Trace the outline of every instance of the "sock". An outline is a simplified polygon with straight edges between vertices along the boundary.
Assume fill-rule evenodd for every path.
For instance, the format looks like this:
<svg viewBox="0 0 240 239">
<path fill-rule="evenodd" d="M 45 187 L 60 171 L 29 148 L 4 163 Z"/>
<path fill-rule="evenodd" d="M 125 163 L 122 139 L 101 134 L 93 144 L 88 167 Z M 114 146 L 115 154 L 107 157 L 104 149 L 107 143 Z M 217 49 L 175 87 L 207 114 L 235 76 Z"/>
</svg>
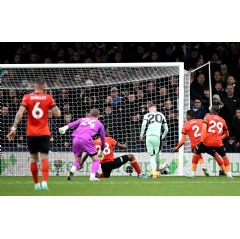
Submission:
<svg viewBox="0 0 240 239">
<path fill-rule="evenodd" d="M 198 155 L 198 162 L 202 165 L 204 165 L 204 161 L 202 157 L 202 154 Z"/>
<path fill-rule="evenodd" d="M 91 169 L 91 175 L 93 172 L 95 178 L 95 173 L 98 171 L 100 163 L 100 161 L 98 158 L 97 160 L 93 160 L 92 166 Z"/>
<path fill-rule="evenodd" d="M 159 169 L 160 165 L 160 152 L 156 154 L 156 168 Z"/>
<path fill-rule="evenodd" d="M 197 164 L 198 162 L 199 155 L 195 154 L 193 154 L 192 157 L 192 164 Z"/>
<path fill-rule="evenodd" d="M 140 168 L 140 166 L 135 158 L 134 158 L 132 162 L 131 160 L 131 164 L 133 168 L 134 168 L 137 173 L 138 174 L 142 174 L 142 172 Z"/>
<path fill-rule="evenodd" d="M 46 181 L 46 182 L 48 181 L 49 171 L 49 163 L 48 159 L 43 159 L 41 160 L 42 166 L 42 181 Z"/>
<path fill-rule="evenodd" d="M 196 172 L 197 168 L 197 164 L 192 163 L 192 172 Z"/>
<path fill-rule="evenodd" d="M 77 169 L 80 167 L 81 163 L 77 161 L 75 161 L 72 166 L 70 172 L 74 173 L 76 170 Z"/>
<path fill-rule="evenodd" d="M 104 174 L 102 173 L 100 173 L 99 176 L 99 178 L 104 178 Z"/>
<path fill-rule="evenodd" d="M 223 159 L 219 156 L 221 155 L 216 155 L 218 156 L 214 156 L 215 159 L 220 167 L 223 165 L 224 166 L 224 164 Z M 226 167 L 224 167 L 224 168 L 225 168 Z M 224 171 L 225 173 L 225 170 Z"/>
<path fill-rule="evenodd" d="M 35 184 L 38 184 L 39 183 L 38 176 L 38 166 L 36 161 L 35 160 L 31 160 L 30 166 L 30 170 L 32 174 L 32 177 Z"/>
<path fill-rule="evenodd" d="M 154 175 L 156 171 L 156 156 L 154 155 L 152 156 L 150 156 L 151 169 L 153 173 Z"/>
<path fill-rule="evenodd" d="M 224 156 L 223 158 L 225 169 L 226 167 L 226 173 L 227 173 L 231 171 L 230 166 L 229 160 L 227 156 Z"/>
<path fill-rule="evenodd" d="M 42 181 L 42 186 L 48 187 L 47 186 L 47 181 Z"/>
</svg>

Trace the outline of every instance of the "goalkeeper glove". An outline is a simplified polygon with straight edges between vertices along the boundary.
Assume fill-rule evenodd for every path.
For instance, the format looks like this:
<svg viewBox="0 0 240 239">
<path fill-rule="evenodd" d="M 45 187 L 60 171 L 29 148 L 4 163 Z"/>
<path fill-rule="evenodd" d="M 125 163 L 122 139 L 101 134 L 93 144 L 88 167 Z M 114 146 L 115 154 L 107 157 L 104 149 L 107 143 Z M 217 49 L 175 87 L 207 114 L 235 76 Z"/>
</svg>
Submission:
<svg viewBox="0 0 240 239">
<path fill-rule="evenodd" d="M 69 128 L 67 124 L 66 126 L 59 128 L 60 135 L 61 134 L 65 134 L 66 130 Z"/>
<path fill-rule="evenodd" d="M 103 152 L 101 149 L 98 153 L 98 157 L 100 158 L 101 161 L 104 157 Z"/>
</svg>

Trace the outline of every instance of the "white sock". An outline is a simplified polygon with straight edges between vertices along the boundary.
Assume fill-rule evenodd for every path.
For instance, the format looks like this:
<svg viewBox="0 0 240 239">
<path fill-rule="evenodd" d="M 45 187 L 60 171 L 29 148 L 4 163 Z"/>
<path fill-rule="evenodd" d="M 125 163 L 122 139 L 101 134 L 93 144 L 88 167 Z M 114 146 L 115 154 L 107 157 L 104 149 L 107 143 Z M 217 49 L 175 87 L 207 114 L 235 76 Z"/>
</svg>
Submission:
<svg viewBox="0 0 240 239">
<path fill-rule="evenodd" d="M 73 173 L 76 171 L 76 166 L 74 165 L 72 166 L 70 171 Z"/>
<path fill-rule="evenodd" d="M 91 173 L 90 176 L 92 178 L 96 177 L 95 176 L 95 173 Z"/>
<path fill-rule="evenodd" d="M 42 186 L 47 186 L 47 182 L 46 181 L 42 181 Z"/>
</svg>

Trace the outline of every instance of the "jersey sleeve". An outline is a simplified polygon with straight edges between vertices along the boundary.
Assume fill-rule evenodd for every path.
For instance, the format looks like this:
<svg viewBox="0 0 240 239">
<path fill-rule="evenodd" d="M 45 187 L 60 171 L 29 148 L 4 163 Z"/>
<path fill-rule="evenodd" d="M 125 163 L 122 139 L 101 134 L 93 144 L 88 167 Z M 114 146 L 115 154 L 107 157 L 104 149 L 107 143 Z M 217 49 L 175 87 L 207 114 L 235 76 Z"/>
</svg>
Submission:
<svg viewBox="0 0 240 239">
<path fill-rule="evenodd" d="M 26 107 L 27 107 L 28 103 L 27 105 L 27 97 L 28 99 L 27 95 L 24 95 L 22 99 L 21 104 L 22 105 Z"/>
<path fill-rule="evenodd" d="M 101 146 L 101 150 L 103 151 L 105 146 L 105 130 L 103 125 L 101 124 L 99 131 L 100 136 L 102 144 Z"/>
<path fill-rule="evenodd" d="M 81 118 L 77 120 L 68 124 L 69 129 L 70 128 L 74 127 L 78 127 L 82 120 L 82 118 Z"/>
<path fill-rule="evenodd" d="M 55 106 L 56 105 L 54 100 L 50 94 L 49 97 L 49 107 L 51 108 Z"/>
</svg>

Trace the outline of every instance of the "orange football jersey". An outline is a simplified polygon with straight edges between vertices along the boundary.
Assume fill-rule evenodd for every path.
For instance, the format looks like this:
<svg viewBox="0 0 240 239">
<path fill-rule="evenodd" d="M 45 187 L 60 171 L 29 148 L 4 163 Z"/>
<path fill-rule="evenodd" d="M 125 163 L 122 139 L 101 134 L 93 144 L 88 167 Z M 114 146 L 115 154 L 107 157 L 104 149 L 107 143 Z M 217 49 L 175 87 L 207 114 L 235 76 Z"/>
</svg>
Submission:
<svg viewBox="0 0 240 239">
<path fill-rule="evenodd" d="M 105 147 L 103 153 L 104 157 L 101 161 L 101 163 L 106 162 L 110 162 L 114 161 L 114 146 L 116 146 L 117 142 L 118 141 L 116 141 L 111 137 L 105 137 Z M 97 149 L 98 152 L 101 148 L 101 139 L 99 138 L 95 140 L 94 139 L 94 143 Z"/>
<path fill-rule="evenodd" d="M 48 110 L 54 106 L 55 106 L 55 103 L 51 95 L 44 93 L 33 93 L 29 94 L 25 94 L 22 100 L 21 105 L 25 106 L 26 107 L 28 119 L 27 120 L 27 136 L 50 136 L 50 131 L 48 123 Z"/>
<path fill-rule="evenodd" d="M 203 142 L 206 146 L 215 147 L 219 147 L 223 145 L 222 139 L 222 135 L 224 131 L 228 130 L 226 122 L 224 119 L 217 115 L 207 115 L 203 120 L 203 122 L 207 124 L 206 136 L 203 141 Z"/>
<path fill-rule="evenodd" d="M 202 122 L 203 122 L 202 119 L 193 119 L 184 123 L 182 130 L 182 133 L 188 135 L 191 143 L 191 148 L 194 149 L 199 142 L 200 144 L 201 138 Z"/>
</svg>

